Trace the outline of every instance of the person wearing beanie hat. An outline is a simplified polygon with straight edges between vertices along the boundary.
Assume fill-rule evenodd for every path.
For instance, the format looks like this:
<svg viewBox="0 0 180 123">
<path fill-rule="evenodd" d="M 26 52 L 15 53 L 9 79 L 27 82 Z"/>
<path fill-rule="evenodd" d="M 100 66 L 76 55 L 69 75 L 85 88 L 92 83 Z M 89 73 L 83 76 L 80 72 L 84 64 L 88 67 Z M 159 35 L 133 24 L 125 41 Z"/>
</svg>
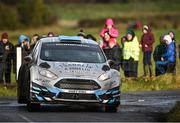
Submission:
<svg viewBox="0 0 180 123">
<path fill-rule="evenodd" d="M 165 35 L 163 38 L 163 39 L 166 43 L 168 46 L 171 42 L 172 43 L 173 40 L 172 39 L 170 35 Z"/>
<path fill-rule="evenodd" d="M 163 55 L 162 53 L 161 60 L 156 62 L 156 66 L 157 68 L 160 72 L 160 74 L 165 74 L 166 72 L 170 72 L 174 73 L 175 71 L 176 60 L 175 55 L 175 49 L 176 51 L 175 47 L 174 42 L 173 42 L 171 37 L 169 36 L 171 35 L 165 35 L 163 38 L 163 39 L 166 44 L 167 48 L 166 47 L 166 51 Z"/>
<path fill-rule="evenodd" d="M 24 35 L 20 35 L 18 38 L 18 42 L 15 46 L 15 48 L 14 53 L 16 57 L 18 55 L 16 51 L 17 47 L 20 47 L 22 51 L 22 55 L 21 53 L 22 59 L 22 64 L 25 63 L 24 58 L 25 56 L 29 55 L 31 51 L 30 42 L 30 38 L 28 36 Z M 14 65 L 16 66 L 16 61 L 15 59 Z M 16 72 L 16 68 L 15 67 L 14 72 Z"/>
<path fill-rule="evenodd" d="M 48 32 L 48 35 L 46 36 L 50 37 L 54 37 L 55 36 L 53 32 Z"/>
<path fill-rule="evenodd" d="M 8 39 L 8 33 L 6 32 L 4 32 L 1 37 L 1 40 L 6 39 Z"/>
<path fill-rule="evenodd" d="M 152 74 L 152 64 L 151 59 L 153 48 L 153 44 L 155 40 L 154 39 L 154 35 L 151 30 L 149 26 L 145 25 L 143 27 L 143 35 L 141 36 L 140 47 L 142 48 L 143 56 L 143 64 L 144 76 L 146 77 L 149 72 L 149 75 L 151 78 Z"/>
<path fill-rule="evenodd" d="M 127 31 L 127 37 L 128 41 L 132 41 L 134 39 L 135 35 L 134 31 L 130 29 Z"/>
<path fill-rule="evenodd" d="M 14 45 L 9 41 L 8 37 L 8 33 L 4 32 L 6 33 L 4 33 L 1 35 L 0 48 L 0 83 L 9 84 L 11 83 L 11 74 L 12 60 L 14 63 Z M 5 80 L 4 82 L 3 78 L 4 76 Z M 13 67 L 15 67 L 14 65 Z"/>
<path fill-rule="evenodd" d="M 129 29 L 127 32 L 126 36 L 125 40 L 126 39 L 123 44 L 124 44 L 123 51 L 123 68 L 125 76 L 126 77 L 135 77 L 135 79 L 138 75 L 137 74 L 139 57 L 139 43 L 137 38 L 134 32 L 134 31 Z"/>
<path fill-rule="evenodd" d="M 19 45 L 23 43 L 24 41 L 29 42 L 30 40 L 28 36 L 24 35 L 20 35 L 18 39 L 18 43 Z"/>
<path fill-rule="evenodd" d="M 27 52 L 30 52 L 30 38 L 28 36 L 24 35 L 20 35 L 18 39 L 18 45 L 17 43 L 15 47 L 20 47 Z"/>
<path fill-rule="evenodd" d="M 143 28 L 143 30 L 147 30 L 148 32 L 149 28 L 147 25 L 144 25 Z"/>
</svg>

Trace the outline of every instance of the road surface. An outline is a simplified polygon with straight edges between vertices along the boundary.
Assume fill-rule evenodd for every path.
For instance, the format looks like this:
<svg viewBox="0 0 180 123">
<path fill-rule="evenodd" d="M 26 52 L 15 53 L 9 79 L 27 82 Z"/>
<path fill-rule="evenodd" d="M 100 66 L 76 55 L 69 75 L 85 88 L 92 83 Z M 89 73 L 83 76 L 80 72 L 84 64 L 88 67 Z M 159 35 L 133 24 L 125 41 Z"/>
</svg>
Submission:
<svg viewBox="0 0 180 123">
<path fill-rule="evenodd" d="M 180 90 L 175 90 L 173 91 L 164 91 L 144 92 L 128 93 L 122 94 L 121 99 L 121 105 L 119 108 L 117 113 L 107 113 L 100 109 L 90 107 L 76 106 L 72 106 L 56 105 L 52 106 L 48 105 L 42 107 L 39 111 L 35 112 L 28 112 L 25 105 L 19 104 L 18 105 L 15 98 L 4 98 L 4 97 L 0 99 L 0 122 L 123 122 L 127 121 L 129 122 L 134 121 L 132 122 L 151 121 L 165 121 L 167 111 L 168 112 L 175 105 L 176 101 L 180 101 Z"/>
</svg>

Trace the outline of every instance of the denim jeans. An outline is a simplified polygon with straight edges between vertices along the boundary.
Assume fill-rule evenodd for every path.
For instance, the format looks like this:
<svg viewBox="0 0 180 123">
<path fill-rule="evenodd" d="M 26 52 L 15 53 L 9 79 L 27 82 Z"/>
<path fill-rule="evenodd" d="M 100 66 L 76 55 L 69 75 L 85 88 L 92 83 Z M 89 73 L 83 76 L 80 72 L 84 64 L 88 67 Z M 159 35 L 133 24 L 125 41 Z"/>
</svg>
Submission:
<svg viewBox="0 0 180 123">
<path fill-rule="evenodd" d="M 165 66 L 167 66 L 169 62 L 167 61 L 158 61 L 156 62 L 156 66 L 157 70 L 161 73 L 159 74 L 165 74 L 166 70 L 165 71 Z"/>
</svg>

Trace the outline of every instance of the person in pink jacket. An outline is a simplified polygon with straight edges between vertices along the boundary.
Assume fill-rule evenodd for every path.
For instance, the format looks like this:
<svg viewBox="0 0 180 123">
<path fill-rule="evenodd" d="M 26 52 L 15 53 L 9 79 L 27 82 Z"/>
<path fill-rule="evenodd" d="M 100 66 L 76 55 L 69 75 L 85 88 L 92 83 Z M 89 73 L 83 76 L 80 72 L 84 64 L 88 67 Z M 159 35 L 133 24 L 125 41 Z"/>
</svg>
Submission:
<svg viewBox="0 0 180 123">
<path fill-rule="evenodd" d="M 110 36 L 110 40 L 114 42 L 115 44 L 116 42 L 116 38 L 117 38 L 119 34 L 117 29 L 114 27 L 114 23 L 112 19 L 110 18 L 109 18 L 106 20 L 105 27 L 101 30 L 100 35 L 102 38 L 102 42 L 100 42 L 100 47 L 103 48 L 104 48 L 104 40 L 103 42 L 105 35 L 106 32 L 107 34 L 107 31 Z"/>
</svg>

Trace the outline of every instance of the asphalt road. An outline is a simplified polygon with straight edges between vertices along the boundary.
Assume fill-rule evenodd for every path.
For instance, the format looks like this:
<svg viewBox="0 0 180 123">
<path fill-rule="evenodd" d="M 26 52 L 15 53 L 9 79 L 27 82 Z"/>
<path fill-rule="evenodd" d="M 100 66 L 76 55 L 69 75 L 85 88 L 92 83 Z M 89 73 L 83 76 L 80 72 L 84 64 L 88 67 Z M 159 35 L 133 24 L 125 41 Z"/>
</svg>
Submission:
<svg viewBox="0 0 180 123">
<path fill-rule="evenodd" d="M 21 105 L 17 103 L 15 98 L 1 98 L 0 101 L 0 122 L 121 122 L 129 121 L 128 122 L 134 121 L 132 122 L 151 121 L 165 121 L 167 111 L 168 112 L 175 105 L 176 101 L 180 101 L 180 90 L 176 90 L 174 91 L 162 91 L 148 92 L 130 93 L 122 94 L 121 99 L 121 105 L 117 113 L 107 113 L 102 111 L 104 110 L 91 107 L 75 106 L 69 106 L 59 105 L 49 106 L 51 105 L 44 106 L 37 112 L 28 112 L 25 105 Z"/>
</svg>

